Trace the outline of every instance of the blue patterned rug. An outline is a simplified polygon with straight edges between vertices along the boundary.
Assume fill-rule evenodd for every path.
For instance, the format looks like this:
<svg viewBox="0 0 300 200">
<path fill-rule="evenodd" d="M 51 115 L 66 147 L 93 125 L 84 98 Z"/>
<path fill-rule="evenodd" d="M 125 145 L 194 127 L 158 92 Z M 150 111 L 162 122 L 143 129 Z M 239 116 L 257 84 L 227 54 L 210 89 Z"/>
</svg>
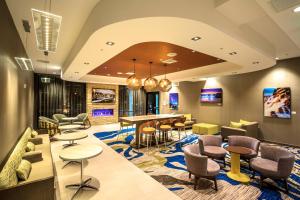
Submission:
<svg viewBox="0 0 300 200">
<path fill-rule="evenodd" d="M 143 170 L 170 190 L 183 199 L 191 199 L 195 200 L 200 199 L 264 199 L 268 200 L 279 199 L 300 199 L 300 149 L 284 147 L 296 155 L 296 160 L 294 168 L 289 180 L 289 193 L 288 195 L 273 187 L 276 185 L 283 189 L 285 185 L 280 181 L 274 182 L 267 179 L 268 185 L 262 189 L 259 188 L 258 176 L 254 177 L 248 185 L 242 184 L 227 177 L 226 172 L 230 170 L 229 167 L 230 156 L 228 154 L 226 159 L 227 165 L 226 169 L 222 169 L 217 177 L 219 189 L 217 193 L 212 187 L 212 182 L 204 179 L 200 181 L 199 189 L 193 191 L 193 180 L 189 178 L 186 169 L 182 147 L 189 144 L 197 143 L 198 135 L 188 133 L 188 136 L 179 142 L 173 142 L 169 143 L 167 149 L 162 144 L 159 149 L 155 147 L 151 147 L 147 152 L 145 147 L 138 151 L 130 146 L 130 143 L 133 142 L 134 137 L 133 135 L 134 129 L 127 129 L 120 132 L 116 131 L 95 133 L 94 135 L 112 148 L 120 154 L 124 156 L 130 161 Z M 241 172 L 251 175 L 251 172 L 245 167 L 245 163 L 241 162 Z M 175 130 L 173 136 L 178 135 Z M 173 140 L 177 141 L 176 136 Z M 224 143 L 224 147 L 228 144 Z"/>
</svg>

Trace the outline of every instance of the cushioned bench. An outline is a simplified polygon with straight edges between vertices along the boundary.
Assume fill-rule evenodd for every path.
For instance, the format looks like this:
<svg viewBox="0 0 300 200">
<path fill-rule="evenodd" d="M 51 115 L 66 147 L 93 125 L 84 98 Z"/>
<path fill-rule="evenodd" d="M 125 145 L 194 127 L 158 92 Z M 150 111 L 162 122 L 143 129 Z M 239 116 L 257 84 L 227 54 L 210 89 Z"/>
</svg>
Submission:
<svg viewBox="0 0 300 200">
<path fill-rule="evenodd" d="M 199 124 L 194 124 L 192 127 L 192 132 L 196 134 L 205 135 L 210 135 L 217 134 L 219 131 L 219 126 L 214 124 L 202 123 L 197 123 Z"/>
<path fill-rule="evenodd" d="M 28 127 L 25 132 L 20 139 L 12 152 L 0 173 L 0 196 L 10 200 L 54 200 L 54 175 L 52 158 L 51 154 L 49 136 L 45 134 L 36 136 L 42 138 L 42 144 L 36 145 L 36 151 L 42 151 L 42 161 L 32 163 L 32 168 L 29 176 L 26 181 L 19 181 L 16 174 L 16 170 L 20 163 L 25 152 L 25 148 L 30 137 L 32 129 Z"/>
</svg>

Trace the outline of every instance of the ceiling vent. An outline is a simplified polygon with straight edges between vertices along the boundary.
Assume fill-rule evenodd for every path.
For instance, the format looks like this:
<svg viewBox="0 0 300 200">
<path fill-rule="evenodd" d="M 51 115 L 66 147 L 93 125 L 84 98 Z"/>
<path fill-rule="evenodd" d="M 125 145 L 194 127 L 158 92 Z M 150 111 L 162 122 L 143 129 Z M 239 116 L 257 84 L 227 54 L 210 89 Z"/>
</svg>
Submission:
<svg viewBox="0 0 300 200">
<path fill-rule="evenodd" d="M 276 12 L 280 12 L 293 7 L 299 4 L 300 4 L 300 0 L 271 0 L 270 4 L 272 5 Z"/>
</svg>

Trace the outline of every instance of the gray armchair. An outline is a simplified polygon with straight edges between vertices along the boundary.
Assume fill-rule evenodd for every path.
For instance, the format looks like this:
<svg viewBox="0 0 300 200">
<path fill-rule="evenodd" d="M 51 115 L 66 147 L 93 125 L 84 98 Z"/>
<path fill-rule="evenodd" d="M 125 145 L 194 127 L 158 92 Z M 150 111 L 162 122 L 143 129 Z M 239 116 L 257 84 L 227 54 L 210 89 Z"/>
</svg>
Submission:
<svg viewBox="0 0 300 200">
<path fill-rule="evenodd" d="M 87 125 L 89 128 L 91 125 L 91 124 L 88 118 L 88 114 L 86 113 L 82 113 L 76 116 L 76 118 L 78 119 L 74 120 L 73 124 L 75 124 L 82 125 L 85 129 Z"/>
<path fill-rule="evenodd" d="M 254 138 L 249 137 L 245 136 L 229 136 L 228 138 L 228 142 L 229 146 L 240 146 L 245 147 L 249 149 L 250 149 L 251 153 L 246 155 L 241 155 L 241 159 L 245 160 L 249 165 L 249 169 L 250 167 L 250 159 L 257 157 L 260 144 L 260 141 Z"/>
<path fill-rule="evenodd" d="M 225 139 L 229 138 L 227 137 L 233 135 L 247 136 L 255 138 L 258 138 L 258 122 L 252 122 L 246 125 L 242 125 L 242 127 L 240 128 L 234 128 L 226 126 L 222 126 L 221 129 L 221 134 L 224 140 Z"/>
<path fill-rule="evenodd" d="M 287 180 L 290 175 L 292 171 L 295 159 L 295 156 L 287 150 L 279 147 L 268 145 L 267 146 L 266 144 L 261 146 L 261 157 L 256 158 L 252 159 L 250 163 L 251 167 L 254 171 L 253 176 L 255 175 L 255 171 L 259 172 L 260 174 L 260 185 L 262 188 L 264 178 L 269 178 L 277 180 L 283 180 L 285 183 L 285 188 L 287 193 L 288 191 L 288 187 Z"/>
<path fill-rule="evenodd" d="M 217 184 L 216 177 L 220 170 L 220 166 L 214 161 L 210 159 L 206 156 L 200 154 L 199 144 L 192 144 L 192 145 L 185 146 L 183 150 L 184 152 L 185 160 L 188 172 L 189 172 L 189 176 L 190 178 L 192 173 L 195 176 L 194 189 L 197 187 L 199 178 L 204 178 L 209 179 L 214 181 L 216 192 L 218 189 Z"/>
<path fill-rule="evenodd" d="M 53 114 L 53 119 L 57 121 L 58 121 L 59 125 L 67 125 L 71 123 L 68 121 L 63 120 L 63 118 L 68 117 L 66 115 L 62 114 Z"/>
<path fill-rule="evenodd" d="M 199 143 L 200 153 L 203 155 L 205 155 L 213 159 L 222 160 L 224 164 L 224 168 L 226 164 L 225 162 L 226 150 L 221 146 L 222 144 L 222 137 L 219 135 L 203 135 L 199 137 Z"/>
</svg>

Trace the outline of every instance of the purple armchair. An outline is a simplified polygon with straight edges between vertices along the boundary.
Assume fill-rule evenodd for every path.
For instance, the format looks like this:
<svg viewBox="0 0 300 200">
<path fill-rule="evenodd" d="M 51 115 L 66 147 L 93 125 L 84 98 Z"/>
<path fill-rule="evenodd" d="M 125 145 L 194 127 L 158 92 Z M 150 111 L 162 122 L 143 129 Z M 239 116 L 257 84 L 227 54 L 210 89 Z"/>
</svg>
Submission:
<svg viewBox="0 0 300 200">
<path fill-rule="evenodd" d="M 206 156 L 200 154 L 199 145 L 197 144 L 193 144 L 187 146 L 183 149 L 187 168 L 190 178 L 192 173 L 195 176 L 194 189 L 197 187 L 199 178 L 204 178 L 209 179 L 214 181 L 216 192 L 218 189 L 217 185 L 216 176 L 220 170 L 220 166 L 214 161 L 210 159 Z"/>
<path fill-rule="evenodd" d="M 255 172 L 256 171 L 260 173 L 260 185 L 262 188 L 263 182 L 264 178 L 269 178 L 277 180 L 283 180 L 285 183 L 285 188 L 287 193 L 288 191 L 288 187 L 287 180 L 292 171 L 294 163 L 295 157 L 294 155 L 287 150 L 282 148 L 265 144 L 261 146 L 261 157 L 256 158 L 252 159 L 250 163 L 251 167 L 254 170 L 253 177 Z"/>
</svg>

